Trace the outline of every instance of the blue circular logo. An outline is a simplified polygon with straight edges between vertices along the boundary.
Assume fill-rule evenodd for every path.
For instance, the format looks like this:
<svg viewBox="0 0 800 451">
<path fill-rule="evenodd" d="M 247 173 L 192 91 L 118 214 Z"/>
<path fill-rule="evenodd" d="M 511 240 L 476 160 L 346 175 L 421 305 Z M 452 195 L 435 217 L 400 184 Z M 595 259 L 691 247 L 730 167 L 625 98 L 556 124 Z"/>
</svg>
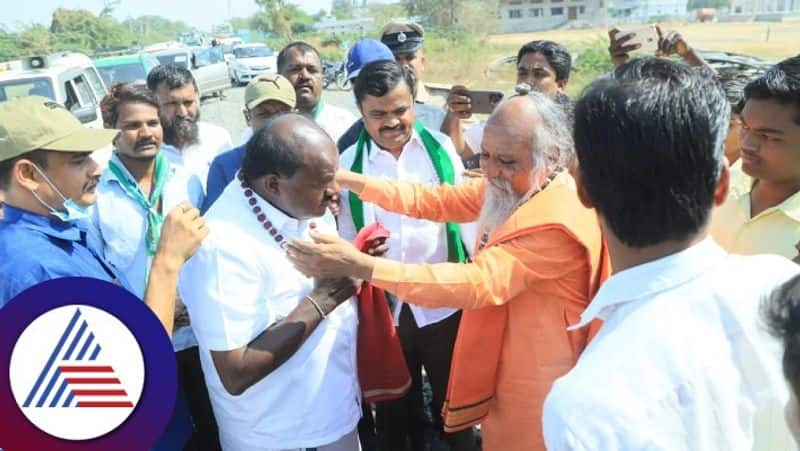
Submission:
<svg viewBox="0 0 800 451">
<path fill-rule="evenodd" d="M 171 342 L 159 320 L 143 302 L 125 289 L 101 280 L 86 278 L 63 278 L 45 282 L 25 290 L 0 310 L 0 368 L 8 368 L 0 376 L 0 448 L 7 451 L 22 450 L 82 451 L 131 450 L 139 451 L 150 449 L 162 434 L 173 412 L 177 388 L 177 370 Z"/>
</svg>

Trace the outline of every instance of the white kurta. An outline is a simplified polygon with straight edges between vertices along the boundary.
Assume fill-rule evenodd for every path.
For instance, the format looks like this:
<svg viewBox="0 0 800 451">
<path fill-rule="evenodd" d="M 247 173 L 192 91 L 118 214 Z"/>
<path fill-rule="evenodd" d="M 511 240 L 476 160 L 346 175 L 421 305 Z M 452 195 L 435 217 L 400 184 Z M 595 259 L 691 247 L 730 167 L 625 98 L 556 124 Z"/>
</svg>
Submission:
<svg viewBox="0 0 800 451">
<path fill-rule="evenodd" d="M 607 280 L 582 316 L 582 325 L 598 317 L 605 321 L 598 334 L 582 354 L 575 368 L 555 382 L 544 406 L 543 429 L 548 450 L 655 450 L 674 451 L 761 450 L 782 451 L 795 449 L 781 412 L 789 394 L 781 370 L 781 347 L 763 328 L 758 305 L 773 289 L 799 272 L 797 266 L 784 258 L 768 255 L 745 257 L 728 254 L 709 238 L 685 251 L 619 272 Z"/>
</svg>

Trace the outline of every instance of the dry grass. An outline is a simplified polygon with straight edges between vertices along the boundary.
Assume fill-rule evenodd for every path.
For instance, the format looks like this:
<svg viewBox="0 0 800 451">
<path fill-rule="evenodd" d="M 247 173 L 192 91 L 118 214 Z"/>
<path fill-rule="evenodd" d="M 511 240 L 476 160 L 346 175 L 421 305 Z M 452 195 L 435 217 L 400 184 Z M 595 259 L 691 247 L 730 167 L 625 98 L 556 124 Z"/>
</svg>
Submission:
<svg viewBox="0 0 800 451">
<path fill-rule="evenodd" d="M 690 23 L 682 24 L 674 23 L 664 24 L 665 28 L 679 30 L 691 45 L 697 48 L 712 50 L 721 50 L 747 54 L 773 60 L 779 60 L 800 53 L 800 21 L 776 23 Z M 568 46 L 578 45 L 582 42 L 600 37 L 607 38 L 607 30 L 599 29 L 589 30 L 558 30 L 534 33 L 499 35 L 491 36 L 489 40 L 493 44 L 519 46 L 533 39 L 548 39 L 563 43 Z M 643 25 L 630 25 L 625 28 L 638 28 Z"/>
<path fill-rule="evenodd" d="M 585 30 L 557 30 L 533 33 L 493 35 L 484 40 L 467 44 L 458 43 L 454 45 L 443 41 L 426 40 L 426 81 L 446 84 L 457 82 L 480 88 L 498 88 L 506 90 L 512 88 L 515 75 L 514 66 L 505 68 L 486 77 L 483 73 L 488 63 L 501 57 L 514 54 L 521 45 L 534 39 L 548 39 L 563 43 L 574 52 L 598 40 L 607 40 L 607 29 L 589 29 Z M 775 61 L 800 53 L 800 21 L 777 23 L 666 23 L 663 28 L 679 30 L 691 45 L 697 48 L 709 50 L 722 50 L 752 55 L 765 59 Z M 638 28 L 642 25 L 627 25 L 629 29 Z M 574 80 L 581 84 L 586 81 Z"/>
</svg>

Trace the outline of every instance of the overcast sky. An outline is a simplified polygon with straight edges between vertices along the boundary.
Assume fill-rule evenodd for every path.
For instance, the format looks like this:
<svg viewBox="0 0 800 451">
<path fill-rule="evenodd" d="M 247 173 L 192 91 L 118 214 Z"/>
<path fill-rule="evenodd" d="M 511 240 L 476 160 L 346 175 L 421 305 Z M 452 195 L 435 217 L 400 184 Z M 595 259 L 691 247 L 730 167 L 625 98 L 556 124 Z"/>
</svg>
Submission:
<svg viewBox="0 0 800 451">
<path fill-rule="evenodd" d="M 116 18 L 122 19 L 144 15 L 158 15 L 174 20 L 181 20 L 202 30 L 210 31 L 211 26 L 232 17 L 241 17 L 251 15 L 257 8 L 255 0 L 121 0 L 115 11 Z M 102 10 L 105 0 L 24 0 L 11 7 L 6 3 L 0 23 L 10 29 L 17 29 L 20 24 L 40 23 L 49 27 L 52 13 L 58 7 L 72 9 L 87 9 L 97 14 Z M 311 14 L 315 13 L 321 9 L 330 10 L 331 0 L 290 0 L 290 2 L 298 5 Z M 3 0 L 11 3 L 14 0 Z"/>
</svg>

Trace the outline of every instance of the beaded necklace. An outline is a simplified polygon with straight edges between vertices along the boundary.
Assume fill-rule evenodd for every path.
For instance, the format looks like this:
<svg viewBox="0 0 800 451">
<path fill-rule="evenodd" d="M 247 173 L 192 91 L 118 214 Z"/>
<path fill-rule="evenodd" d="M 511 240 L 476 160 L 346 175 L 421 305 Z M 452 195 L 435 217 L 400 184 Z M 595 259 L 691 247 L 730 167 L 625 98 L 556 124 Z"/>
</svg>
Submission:
<svg viewBox="0 0 800 451">
<path fill-rule="evenodd" d="M 257 200 L 254 191 L 247 184 L 241 172 L 239 172 L 237 176 L 244 195 L 247 200 L 248 204 L 252 207 L 252 211 L 263 228 L 268 232 L 279 245 L 281 248 L 286 249 L 287 244 L 284 238 L 274 226 L 267 216 L 257 204 Z"/>
</svg>

